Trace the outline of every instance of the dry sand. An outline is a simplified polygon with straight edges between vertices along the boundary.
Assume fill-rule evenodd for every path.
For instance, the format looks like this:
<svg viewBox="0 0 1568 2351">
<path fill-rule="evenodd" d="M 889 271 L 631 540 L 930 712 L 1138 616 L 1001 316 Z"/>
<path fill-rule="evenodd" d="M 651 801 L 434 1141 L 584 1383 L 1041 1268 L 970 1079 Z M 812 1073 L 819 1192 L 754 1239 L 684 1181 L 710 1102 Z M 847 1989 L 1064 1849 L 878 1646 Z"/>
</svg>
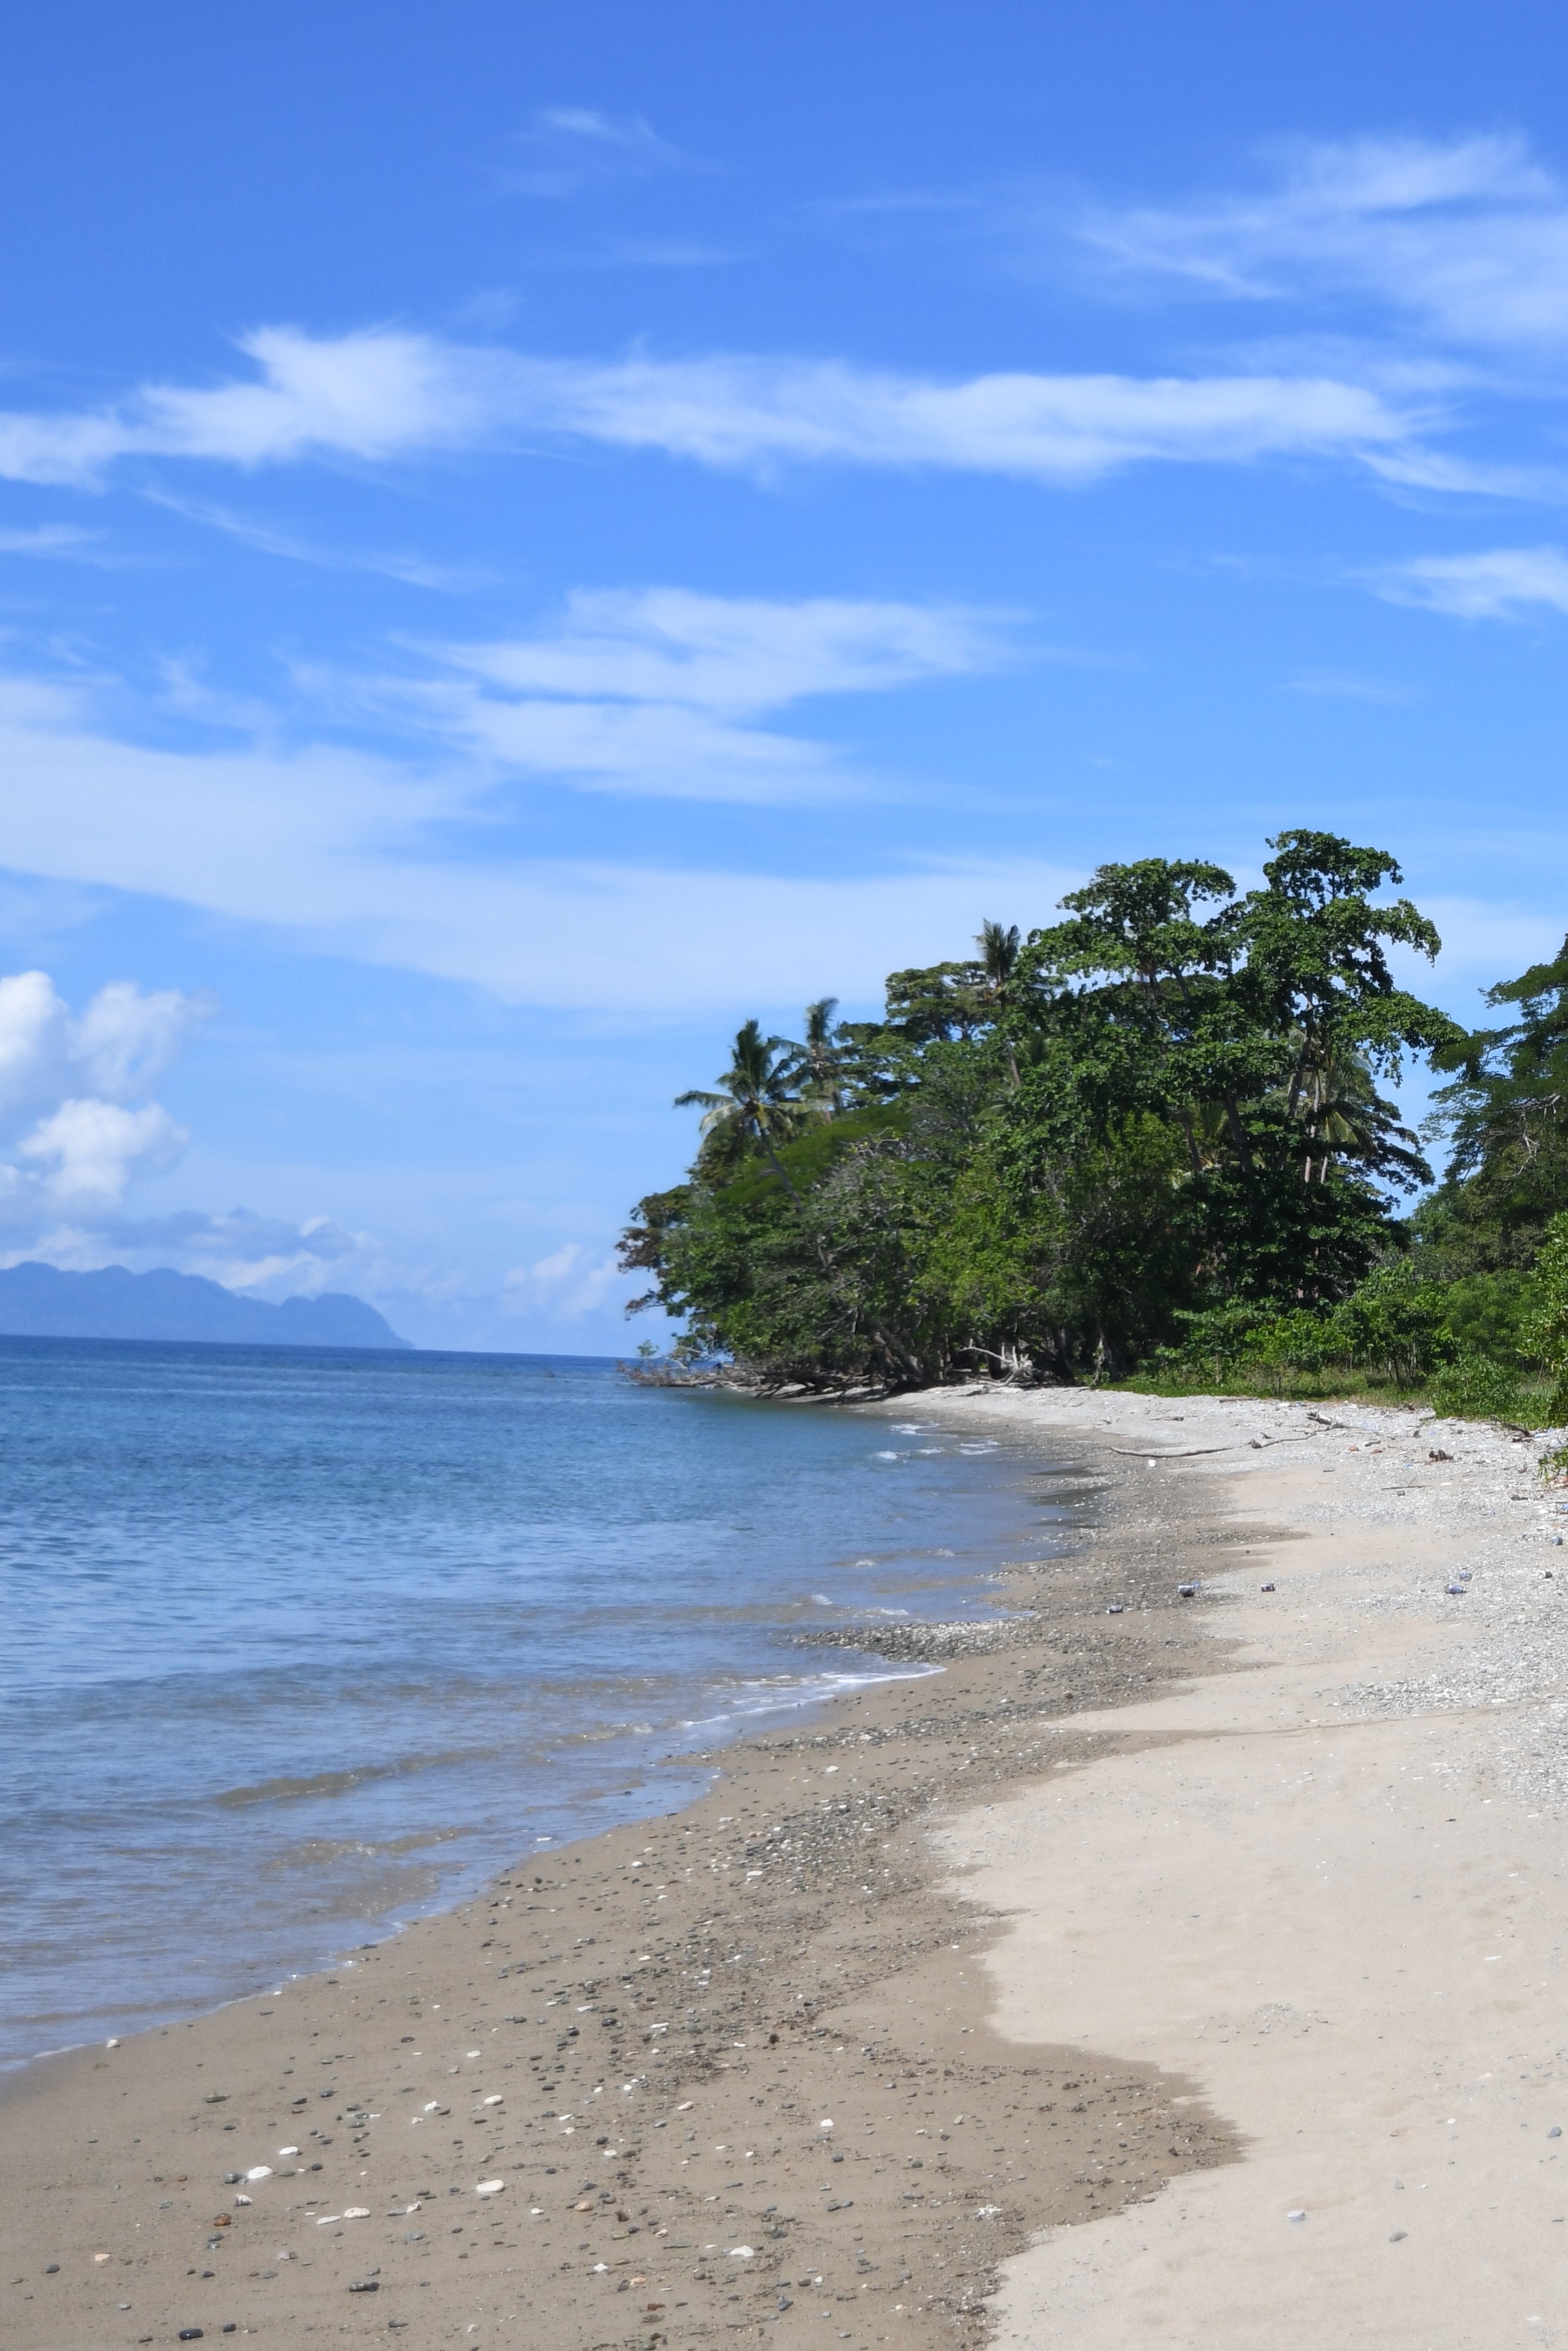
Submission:
<svg viewBox="0 0 1568 2351">
<path fill-rule="evenodd" d="M 1568 1553 L 1552 1541 L 1568 1522 L 1533 1473 L 1536 1447 L 1411 1414 L 1338 1409 L 1327 1428 L 1296 1407 L 1139 1405 L 1119 1399 L 1113 1437 L 1157 1454 L 1261 1436 L 1267 1447 L 1147 1462 L 1149 1487 L 1208 1484 L 1235 1533 L 1287 1524 L 1295 1540 L 1257 1546 L 1247 1570 L 1204 1580 L 1236 1669 L 1095 1721 L 1168 1742 L 1103 1753 L 1050 1792 L 1037 1787 L 949 1823 L 944 1840 L 970 1899 L 1010 1918 L 988 1959 L 998 2030 L 1023 2043 L 1045 2035 L 1189 2075 L 1245 2145 L 1243 2161 L 1178 2183 L 1136 2215 L 1053 2230 L 1008 2264 L 996 2304 L 999 2343 L 1040 2351 L 1245 2351 L 1277 2343 L 1297 2351 L 1490 2351 L 1509 2344 L 1568 2346 L 1568 1915 L 1562 1694 L 1568 1687 Z M 1040 1400 L 1040 1423 L 1082 1426 L 1092 1399 Z M 970 1409 L 986 1426 L 1037 1413 L 993 1399 Z"/>
<path fill-rule="evenodd" d="M 32 2065 L 0 2088 L 0 2337 L 8 2351 L 61 2351 L 235 2336 L 667 2351 L 708 2345 L 1029 2345 L 1032 2351 L 1350 2343 L 1446 2351 L 1514 2341 L 1568 2346 L 1568 2140 L 1555 1973 L 1568 1908 L 1556 1848 L 1568 1785 L 1558 1719 L 1568 1695 L 1568 1580 L 1526 1448 L 1373 1412 L 1325 1427 L 1299 1408 L 981 1392 L 919 1399 L 919 1416 L 1049 1440 L 1048 1495 L 1086 1506 L 1070 1555 L 1016 1571 L 1008 1621 L 877 1639 L 887 1655 L 940 1656 L 943 1674 L 866 1690 L 821 1719 L 725 1751 L 701 1803 L 520 1866 L 481 1900 L 307 1980 L 191 2023 Z"/>
</svg>

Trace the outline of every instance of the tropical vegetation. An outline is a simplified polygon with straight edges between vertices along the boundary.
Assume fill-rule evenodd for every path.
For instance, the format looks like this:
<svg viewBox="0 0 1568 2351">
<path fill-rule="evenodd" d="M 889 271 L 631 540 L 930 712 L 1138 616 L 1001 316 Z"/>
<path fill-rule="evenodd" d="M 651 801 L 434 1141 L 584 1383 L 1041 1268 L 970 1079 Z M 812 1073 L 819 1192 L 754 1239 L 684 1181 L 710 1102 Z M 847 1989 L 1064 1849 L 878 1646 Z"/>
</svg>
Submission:
<svg viewBox="0 0 1568 2351">
<path fill-rule="evenodd" d="M 1438 953 L 1437 930 L 1405 895 L 1394 857 L 1326 832 L 1293 829 L 1270 841 L 1260 886 L 1244 890 L 1214 863 L 1155 858 L 1103 866 L 1039 929 L 986 922 L 968 957 L 892 973 L 879 1019 L 840 1019 L 832 998 L 810 1005 L 798 1042 L 746 1022 L 716 1083 L 678 1098 L 702 1113 L 697 1153 L 685 1182 L 642 1200 L 622 1244 L 622 1264 L 652 1278 L 637 1306 L 659 1306 L 684 1326 L 682 1359 L 723 1359 L 761 1384 L 915 1386 L 980 1370 L 1024 1380 L 1098 1378 L 1328 1391 L 1349 1381 L 1431 1394 L 1445 1408 L 1568 1418 L 1568 951 L 1490 992 L 1497 1024 L 1470 1032 L 1401 983 L 1399 972 Z M 1421 1135 L 1406 1126 L 1392 1094 L 1417 1061 L 1443 1081 Z M 1448 1160 L 1437 1183 L 1425 1146 L 1441 1142 Z"/>
</svg>

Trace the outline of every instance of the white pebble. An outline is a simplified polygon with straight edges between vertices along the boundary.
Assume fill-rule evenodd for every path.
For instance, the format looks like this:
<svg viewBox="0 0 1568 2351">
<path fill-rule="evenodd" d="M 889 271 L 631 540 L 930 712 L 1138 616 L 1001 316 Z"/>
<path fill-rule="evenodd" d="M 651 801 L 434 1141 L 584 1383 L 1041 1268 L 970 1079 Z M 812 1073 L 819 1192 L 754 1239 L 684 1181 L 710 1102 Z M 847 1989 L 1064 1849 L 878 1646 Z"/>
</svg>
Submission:
<svg viewBox="0 0 1568 2351">
<path fill-rule="evenodd" d="M 476 2192 L 482 2197 L 489 2197 L 504 2192 L 506 2182 L 500 2179 L 494 2179 L 478 2184 Z"/>
<path fill-rule="evenodd" d="M 261 2165 L 250 2168 L 246 2174 L 246 2180 L 253 2182 L 261 2181 L 272 2176 L 272 2167 Z"/>
</svg>

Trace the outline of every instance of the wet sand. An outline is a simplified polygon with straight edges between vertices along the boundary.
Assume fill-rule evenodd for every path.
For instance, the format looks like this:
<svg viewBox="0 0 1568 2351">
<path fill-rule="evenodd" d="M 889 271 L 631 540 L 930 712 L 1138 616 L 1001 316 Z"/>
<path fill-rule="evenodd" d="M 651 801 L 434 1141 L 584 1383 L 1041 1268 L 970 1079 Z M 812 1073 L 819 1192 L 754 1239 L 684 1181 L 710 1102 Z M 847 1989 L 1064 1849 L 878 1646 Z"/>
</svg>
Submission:
<svg viewBox="0 0 1568 2351">
<path fill-rule="evenodd" d="M 1214 1643 L 1174 1592 L 1169 1549 L 1146 1576 L 1114 1541 L 1117 1486 L 1089 1443 L 1079 1484 L 1103 1523 L 1061 1556 L 1016 1570 L 1002 1596 L 1032 1614 L 936 1632 L 880 1628 L 884 1655 L 940 1656 L 943 1672 L 875 1686 L 716 1756 L 713 1791 L 690 1809 L 529 1860 L 476 1902 L 281 1991 L 194 2022 L 37 2063 L 0 2085 L 1 2334 L 10 2351 L 61 2351 L 249 2335 L 292 2346 L 313 2337 L 652 2351 L 727 2343 L 961 2346 L 984 2340 L 998 2264 L 1039 2231 L 1155 2195 L 1169 2178 L 1228 2158 L 1232 2142 L 1185 2076 L 1048 2035 L 1024 2048 L 993 2030 L 985 1958 L 999 1922 L 956 1886 L 932 1823 L 1100 1753 L 1106 1735 L 1071 1718 L 1189 1677 Z M 1113 1584 L 1129 1612 L 1106 1615 Z"/>
</svg>

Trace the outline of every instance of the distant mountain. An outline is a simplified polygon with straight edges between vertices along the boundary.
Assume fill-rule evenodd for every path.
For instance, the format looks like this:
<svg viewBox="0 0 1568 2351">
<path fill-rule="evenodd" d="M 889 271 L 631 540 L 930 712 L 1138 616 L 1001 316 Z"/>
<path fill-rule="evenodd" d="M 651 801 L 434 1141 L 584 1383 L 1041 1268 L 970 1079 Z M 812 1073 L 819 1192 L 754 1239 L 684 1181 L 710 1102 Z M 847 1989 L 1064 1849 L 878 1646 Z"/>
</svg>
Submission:
<svg viewBox="0 0 1568 2351">
<path fill-rule="evenodd" d="M 137 1275 L 118 1265 L 92 1272 L 64 1271 L 41 1262 L 28 1261 L 0 1271 L 0 1333 L 9 1335 L 397 1350 L 411 1347 L 371 1306 L 350 1295 L 329 1293 L 314 1298 L 292 1297 L 277 1306 L 235 1294 L 210 1280 L 165 1269 Z"/>
</svg>

